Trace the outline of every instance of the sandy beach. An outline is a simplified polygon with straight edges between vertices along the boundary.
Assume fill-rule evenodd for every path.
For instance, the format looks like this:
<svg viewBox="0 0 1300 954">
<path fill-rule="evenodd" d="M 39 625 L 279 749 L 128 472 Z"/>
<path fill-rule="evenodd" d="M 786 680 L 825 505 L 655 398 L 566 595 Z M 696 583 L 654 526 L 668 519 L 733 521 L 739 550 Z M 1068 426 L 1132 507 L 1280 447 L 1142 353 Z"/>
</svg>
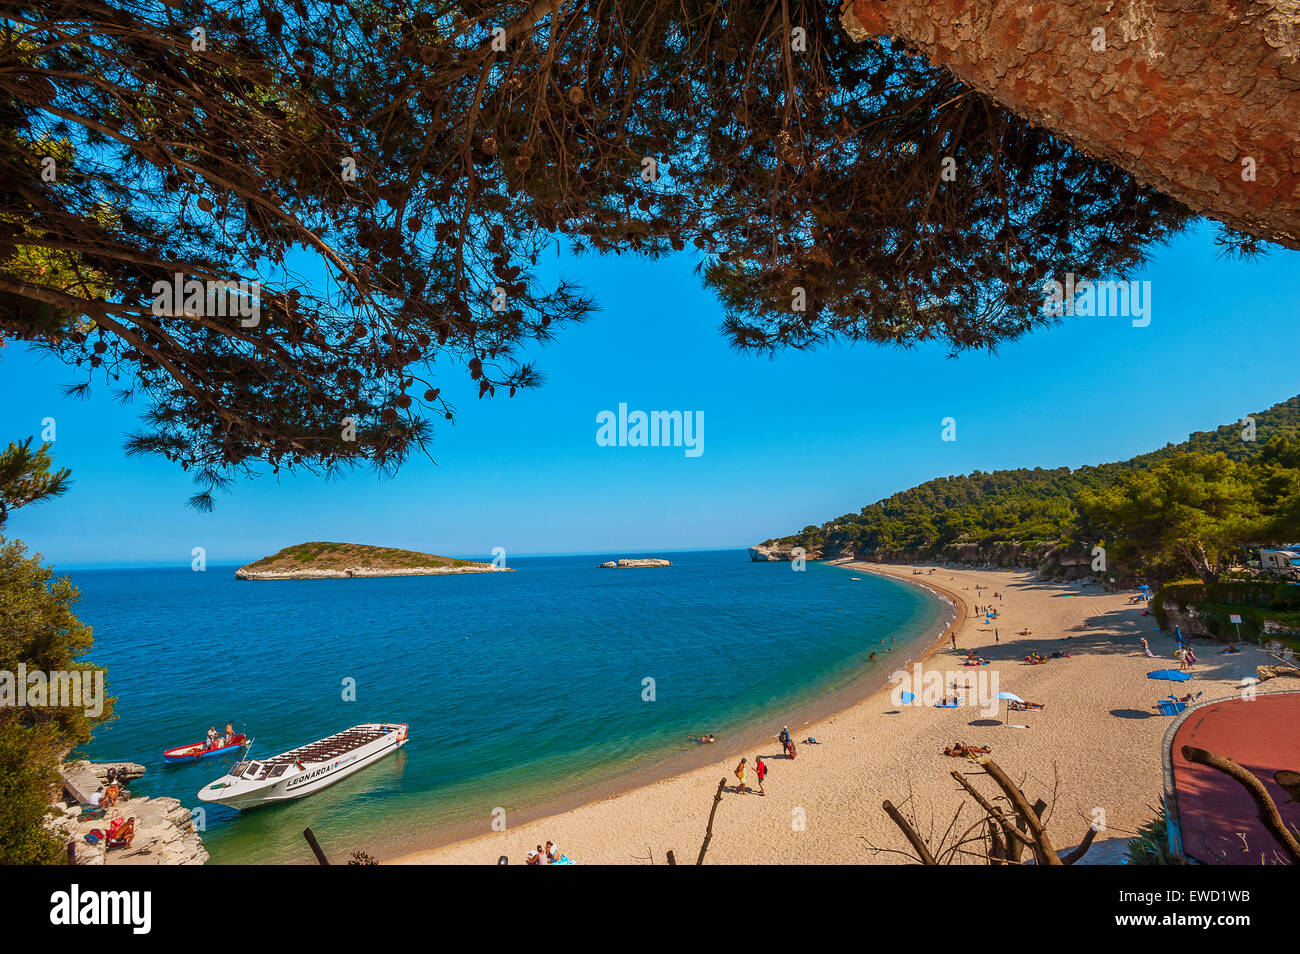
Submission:
<svg viewBox="0 0 1300 954">
<path fill-rule="evenodd" d="M 1038 582 L 1030 572 L 936 569 L 914 576 L 912 567 L 854 563 L 843 569 L 881 573 L 943 590 L 964 604 L 953 652 L 947 635 L 925 655 L 924 671 L 951 672 L 959 683 L 976 673 L 999 689 L 1045 705 L 1044 711 L 1010 713 L 973 706 L 896 705 L 888 687 L 828 718 L 789 728 L 796 741 L 815 736 L 820 745 L 799 745 L 796 760 L 785 759 L 775 738 L 786 720 L 782 712 L 771 712 L 771 744 L 739 750 L 719 738 L 715 763 L 515 827 L 500 831 L 388 860 L 408 864 L 490 864 L 507 854 L 512 864 L 524 862 L 526 850 L 550 840 L 578 864 L 663 864 L 670 849 L 680 863 L 695 863 L 719 779 L 727 779 L 705 863 L 906 863 L 904 838 L 880 809 L 888 798 L 937 841 L 961 804 L 964 829 L 977 809 L 948 773 L 968 768 L 974 787 L 992 797 L 997 790 L 972 761 L 942 754 L 955 741 L 992 746 L 992 756 L 1032 799 L 1042 798 L 1053 806 L 1047 824 L 1058 849 L 1076 845 L 1100 808 L 1105 822 L 1088 860 L 1118 862 L 1122 842 L 1153 816 L 1161 794 L 1160 743 L 1171 720 L 1156 713 L 1153 702 L 1174 692 L 1204 692 L 1201 701 L 1230 695 L 1264 657 L 1248 645 L 1237 655 L 1221 655 L 1216 647 L 1203 643 L 1193 681 L 1180 684 L 1147 679 L 1150 670 L 1178 667 L 1171 640 L 1160 635 L 1131 592 L 1107 593 L 1092 585 Z M 755 787 L 754 758 L 762 755 L 769 765 L 765 796 L 735 794 L 733 770 L 742 755 L 749 758 L 748 784 Z M 1070 654 L 1035 666 L 1023 661 L 1032 652 Z M 1002 615 L 989 627 L 974 606 L 992 605 Z M 967 649 L 990 661 L 989 666 L 962 668 Z M 1138 641 L 1144 635 L 1160 659 L 1147 658 Z"/>
</svg>

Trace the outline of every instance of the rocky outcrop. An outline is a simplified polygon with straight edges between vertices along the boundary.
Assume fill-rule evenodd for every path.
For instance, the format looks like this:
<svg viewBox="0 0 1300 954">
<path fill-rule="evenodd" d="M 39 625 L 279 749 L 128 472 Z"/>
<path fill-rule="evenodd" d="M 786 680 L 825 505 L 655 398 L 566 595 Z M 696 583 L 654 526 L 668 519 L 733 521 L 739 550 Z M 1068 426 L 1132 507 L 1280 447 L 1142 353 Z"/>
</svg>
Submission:
<svg viewBox="0 0 1300 954">
<path fill-rule="evenodd" d="M 1239 631 L 1242 639 L 1262 641 L 1265 648 L 1275 652 L 1294 652 L 1294 648 L 1286 641 L 1294 642 L 1300 633 L 1289 621 L 1270 618 L 1267 612 L 1248 606 L 1236 607 L 1185 605 L 1174 599 L 1165 598 L 1157 594 L 1164 619 L 1163 628 L 1171 632 L 1177 627 L 1184 636 L 1221 642 L 1236 641 Z M 1234 613 L 1243 617 L 1242 624 L 1232 624 L 1229 617 Z"/>
<path fill-rule="evenodd" d="M 74 844 L 77 865 L 192 865 L 203 864 L 209 859 L 190 810 L 174 797 L 130 797 L 104 812 L 92 812 L 72 798 L 52 804 L 45 825 L 64 842 Z M 107 770 L 112 767 L 120 776 L 129 779 L 144 773 L 143 767 L 129 763 L 99 763 L 77 762 L 64 765 L 65 789 L 70 779 L 74 789 L 93 788 L 107 780 Z M 135 834 L 129 847 L 109 852 L 102 838 L 92 845 L 85 836 L 96 829 L 105 830 L 116 817 L 135 819 Z"/>
<path fill-rule="evenodd" d="M 780 561 L 788 562 L 794 560 L 798 555 L 806 559 L 817 560 L 822 559 L 822 550 L 818 547 L 807 547 L 801 555 L 793 552 L 796 547 L 776 544 L 765 544 L 747 548 L 751 561 L 758 562 Z M 851 557 L 851 553 L 846 555 Z"/>
<path fill-rule="evenodd" d="M 1001 541 L 992 543 L 956 543 L 930 548 L 867 551 L 855 554 L 851 551 L 833 544 L 807 547 L 803 557 L 812 560 L 842 561 L 858 559 L 870 562 L 906 565 L 929 562 L 964 566 L 1034 570 L 1040 579 L 1077 581 L 1094 577 L 1089 552 L 1058 543 L 1028 543 Z M 771 543 L 750 547 L 748 551 L 752 561 L 788 561 L 794 559 L 795 545 Z"/>
<path fill-rule="evenodd" d="M 628 568 L 661 567 L 672 566 L 671 561 L 659 558 L 622 558 L 615 561 L 608 561 L 599 565 L 598 568 Z"/>
</svg>

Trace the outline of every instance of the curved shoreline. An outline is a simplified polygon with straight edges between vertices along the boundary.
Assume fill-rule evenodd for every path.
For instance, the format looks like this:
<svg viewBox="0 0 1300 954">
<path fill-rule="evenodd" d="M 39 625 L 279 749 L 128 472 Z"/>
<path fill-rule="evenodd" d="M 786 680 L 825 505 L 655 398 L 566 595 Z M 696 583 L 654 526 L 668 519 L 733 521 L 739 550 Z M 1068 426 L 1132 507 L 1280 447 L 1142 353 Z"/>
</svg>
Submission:
<svg viewBox="0 0 1300 954">
<path fill-rule="evenodd" d="M 1160 752 L 1167 723 L 1157 714 L 1149 671 L 1173 650 L 1172 638 L 1151 635 L 1153 622 L 1127 591 L 1107 591 L 1084 582 L 1038 580 L 1033 571 L 853 563 L 849 570 L 877 573 L 939 592 L 954 608 L 958 654 L 938 640 L 917 640 L 908 656 L 942 654 L 924 667 L 956 678 L 976 676 L 978 697 L 952 708 L 921 700 L 898 705 L 892 687 L 802 731 L 826 744 L 802 747 L 793 761 L 771 739 L 743 755 L 760 755 L 770 764 L 763 797 L 740 797 L 731 781 L 736 758 L 721 756 L 712 765 L 549 817 L 398 859 L 403 863 L 484 865 L 505 856 L 513 862 L 549 838 L 580 864 L 662 864 L 667 850 L 675 850 L 679 863 L 691 863 L 713 810 L 721 776 L 724 788 L 705 864 L 906 864 L 918 860 L 891 817 L 878 806 L 904 801 L 927 841 L 939 837 L 965 798 L 951 783 L 956 763 L 947 751 L 956 741 L 990 747 L 1005 770 L 1015 772 L 1027 797 L 1041 796 L 1053 809 L 1054 841 L 1064 849 L 1078 846 L 1100 811 L 1106 828 L 1083 863 L 1116 864 L 1129 838 L 1150 821 L 1162 787 Z M 1207 654 L 1196 676 L 1207 698 L 1234 696 L 1261 657 L 1252 646 L 1235 655 Z M 1000 686 L 1046 705 L 1021 715 L 989 707 Z M 1001 632 L 981 615 L 969 616 L 974 600 L 987 598 L 998 607 Z M 989 659 L 988 668 L 973 674 L 960 666 L 967 650 Z M 953 857 L 952 863 L 982 865 L 983 859 Z M 1046 665 L 1026 658 L 1034 652 L 1046 658 Z"/>
<path fill-rule="evenodd" d="M 917 586 L 951 610 L 916 637 L 893 668 L 875 667 L 856 676 L 843 685 L 796 705 L 781 721 L 800 730 L 810 725 L 832 720 L 889 689 L 892 673 L 935 656 L 966 617 L 967 602 L 957 593 L 930 582 L 922 582 L 868 567 L 864 564 L 850 563 L 833 566 Z M 657 761 L 653 765 L 618 775 L 617 781 L 605 780 L 581 785 L 573 791 L 511 814 L 511 828 L 547 819 L 635 790 L 647 788 L 687 774 L 724 759 L 738 757 L 775 738 L 769 719 L 760 724 L 757 717 L 747 720 L 724 744 L 704 745 Z M 383 863 L 402 864 L 429 852 L 490 835 L 481 821 L 475 825 L 455 824 L 414 847 L 406 839 L 399 854 L 380 850 Z"/>
</svg>

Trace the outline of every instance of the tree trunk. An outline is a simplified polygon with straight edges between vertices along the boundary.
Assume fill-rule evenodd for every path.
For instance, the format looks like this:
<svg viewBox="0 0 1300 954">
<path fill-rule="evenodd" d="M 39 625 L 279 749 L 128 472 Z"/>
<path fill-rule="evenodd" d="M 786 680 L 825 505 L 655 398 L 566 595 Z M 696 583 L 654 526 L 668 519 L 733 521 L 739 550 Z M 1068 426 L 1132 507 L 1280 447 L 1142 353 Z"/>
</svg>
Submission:
<svg viewBox="0 0 1300 954">
<path fill-rule="evenodd" d="M 697 860 L 696 865 L 702 865 L 713 833 L 713 825 L 717 809 L 722 797 L 726 782 L 725 777 L 721 779 L 714 798 L 707 825 L 706 831 Z"/>
<path fill-rule="evenodd" d="M 1126 169 L 1140 181 L 1239 231 L 1300 249 L 1300 60 L 1300 6 L 1293 0 L 1056 0 L 1035 3 L 1005 0 L 844 0 L 840 19 L 851 37 L 860 41 L 879 34 L 895 37 L 1016 113 L 1071 142 L 1077 149 Z"/>
<path fill-rule="evenodd" d="M 1300 864 L 1300 837 L 1288 828 L 1275 803 L 1265 787 L 1253 773 L 1229 758 L 1191 746 L 1183 746 L 1180 751 L 1184 759 L 1192 763 L 1206 765 L 1232 778 L 1242 786 L 1254 801 L 1259 819 L 1294 864 Z"/>
</svg>

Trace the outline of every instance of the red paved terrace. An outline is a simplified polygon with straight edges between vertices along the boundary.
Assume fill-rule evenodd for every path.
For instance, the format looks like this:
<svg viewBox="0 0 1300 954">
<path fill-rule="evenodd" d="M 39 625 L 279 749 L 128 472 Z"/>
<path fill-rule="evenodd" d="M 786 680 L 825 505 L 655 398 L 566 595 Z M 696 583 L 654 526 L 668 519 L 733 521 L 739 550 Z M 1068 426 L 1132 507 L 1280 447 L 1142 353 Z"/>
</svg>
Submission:
<svg viewBox="0 0 1300 954">
<path fill-rule="evenodd" d="M 1287 864 L 1289 860 L 1261 823 L 1253 800 L 1239 783 L 1212 768 L 1187 762 L 1180 753 L 1183 746 L 1189 745 L 1230 758 L 1260 778 L 1289 826 L 1300 829 L 1300 806 L 1272 779 L 1275 772 L 1285 769 L 1300 771 L 1300 690 L 1259 693 L 1253 701 L 1234 698 L 1209 702 L 1187 710 L 1172 727 L 1165 739 L 1165 783 L 1171 823 L 1171 845 L 1176 851 L 1181 837 L 1181 853 L 1190 861 L 1208 864 Z"/>
</svg>

